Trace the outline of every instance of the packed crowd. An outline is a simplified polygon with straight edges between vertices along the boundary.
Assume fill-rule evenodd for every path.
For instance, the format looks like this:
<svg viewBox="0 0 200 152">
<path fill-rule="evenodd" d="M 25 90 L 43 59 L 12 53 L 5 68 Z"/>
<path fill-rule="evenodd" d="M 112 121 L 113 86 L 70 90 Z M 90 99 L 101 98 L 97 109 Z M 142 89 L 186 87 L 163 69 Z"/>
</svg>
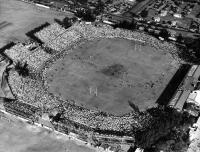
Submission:
<svg viewBox="0 0 200 152">
<path fill-rule="evenodd" d="M 132 31 L 120 29 L 114 29 L 110 26 L 106 25 L 100 25 L 100 27 L 90 24 L 86 24 L 83 22 L 79 23 L 76 23 L 72 26 L 67 29 L 62 28 L 59 24 L 55 23 L 44 29 L 36 33 L 35 35 L 47 45 L 54 50 L 60 52 L 67 48 L 69 46 L 73 44 L 83 40 L 83 39 L 90 40 L 97 38 L 124 38 L 126 39 L 138 41 L 142 43 L 146 43 L 158 49 L 163 50 L 171 51 L 172 53 L 176 52 L 176 47 L 173 45 L 166 42 L 162 42 L 151 36 L 145 34 L 141 32 Z"/>
<path fill-rule="evenodd" d="M 62 51 L 71 45 L 77 42 L 78 42 L 81 37 L 81 36 L 78 32 L 74 31 L 66 31 L 66 32 L 62 34 L 62 35 L 58 37 L 48 44 L 48 46 L 54 50 L 61 52 Z"/>
<path fill-rule="evenodd" d="M 31 68 L 36 69 L 40 68 L 43 64 L 44 62 L 48 60 L 51 56 L 51 55 L 47 53 L 43 50 L 41 49 L 43 48 L 38 48 L 33 52 L 31 52 L 29 56 L 27 56 L 24 60 Z"/>
<path fill-rule="evenodd" d="M 36 70 L 40 67 L 41 67 L 43 63 L 49 59 L 51 57 L 50 54 L 46 53 L 42 48 L 35 45 L 34 43 L 28 44 L 17 43 L 17 44 L 12 47 L 12 48 L 5 50 L 5 54 L 16 63 L 19 62 L 27 63 L 30 68 L 31 69 Z M 31 50 L 31 48 L 34 48 L 34 50 Z"/>
<path fill-rule="evenodd" d="M 128 134 L 129 136 L 133 129 L 140 129 L 150 124 L 150 118 L 145 115 L 140 115 L 134 111 L 125 115 L 121 116 L 117 116 L 104 112 L 87 109 L 79 106 L 75 103 L 71 101 L 63 101 L 58 97 L 51 95 L 48 91 L 45 80 L 43 81 L 20 76 L 15 70 L 10 70 L 8 80 L 13 93 L 17 97 L 18 101 L 26 102 L 35 106 L 43 108 L 44 111 L 49 113 L 56 109 L 61 112 L 65 111 L 64 112 L 64 118 L 68 119 L 76 124 L 81 124 L 81 125 L 95 129 L 110 131 L 120 132 L 124 132 L 124 135 Z M 116 37 L 129 39 L 138 41 L 142 43 L 152 45 L 152 46 L 162 50 L 175 50 L 174 46 L 168 43 L 162 42 L 154 38 L 149 36 L 142 33 L 135 32 L 131 32 L 126 30 L 118 29 L 113 29 L 109 26 L 104 25 L 100 27 L 97 27 L 93 25 L 88 25 L 81 23 L 77 23 L 66 30 L 62 29 L 58 24 L 54 24 L 35 34 L 47 44 L 54 50 L 58 52 L 52 55 L 45 52 L 40 48 L 35 51 L 29 52 L 21 43 L 6 51 L 6 53 L 14 60 L 20 60 L 18 59 L 26 60 L 28 64 L 36 69 L 45 69 L 48 64 L 44 63 L 48 63 L 52 64 L 57 58 L 61 57 L 59 54 L 66 55 L 64 50 L 67 46 L 70 51 L 70 47 L 74 47 L 74 44 L 79 44 L 83 40 L 91 40 L 95 38 L 116 38 Z M 45 70 L 41 73 L 45 76 Z"/>
<path fill-rule="evenodd" d="M 36 33 L 35 34 L 41 41 L 46 42 L 50 42 L 55 39 L 57 38 L 55 37 L 57 37 L 65 32 L 65 29 L 60 26 L 59 24 L 55 23 L 52 24 L 47 27 Z"/>
<path fill-rule="evenodd" d="M 133 40 L 146 44 L 156 48 L 160 50 L 162 50 L 176 52 L 176 47 L 172 44 L 166 42 L 162 42 L 159 40 L 151 36 L 145 34 L 141 32 L 133 31 L 126 30 L 117 28 L 118 29 L 113 29 L 113 28 L 107 25 L 102 25 L 100 28 L 93 25 L 87 25 L 83 23 L 81 24 L 78 23 L 71 27 L 82 33 L 83 37 L 90 40 L 90 39 L 99 38 L 122 38 L 126 39 Z"/>
<path fill-rule="evenodd" d="M 36 33 L 35 36 L 38 38 L 47 45 L 47 46 L 55 51 L 57 51 L 59 52 L 65 49 L 66 49 L 66 47 L 77 41 L 81 38 L 81 35 L 77 32 L 73 30 L 68 30 L 59 25 L 60 24 L 55 23 Z"/>
<path fill-rule="evenodd" d="M 11 101 L 4 101 L 4 106 L 6 110 L 6 111 L 16 114 L 14 115 L 18 115 L 22 116 L 27 119 L 34 119 L 36 112 L 40 111 L 40 109 L 31 105 L 30 105 L 26 103 L 24 103 L 18 100 L 13 100 Z"/>
<path fill-rule="evenodd" d="M 21 43 L 17 43 L 17 44 L 12 47 L 12 48 L 5 50 L 5 54 L 11 59 L 15 62 L 20 61 L 29 56 L 30 54 L 30 50 L 29 52 L 28 47 L 25 47 L 25 45 Z"/>
<path fill-rule="evenodd" d="M 21 77 L 20 77 L 18 73 L 15 71 L 9 71 L 9 75 L 8 80 L 11 88 L 14 95 L 16 95 L 18 100 L 26 102 L 34 105 L 37 107 L 41 107 L 45 104 L 44 108 L 47 107 L 59 104 L 52 96 L 48 96 L 48 95 L 43 87 L 42 83 L 38 80 L 33 79 L 26 77 L 27 78 Z"/>
<path fill-rule="evenodd" d="M 121 116 L 116 116 L 109 114 L 105 115 L 102 115 L 100 111 L 95 111 L 83 108 L 78 106 L 74 104 L 69 104 L 69 102 L 63 101 L 58 101 L 47 93 L 43 87 L 38 81 L 28 78 L 24 78 L 19 76 L 17 72 L 13 71 L 12 70 L 9 74 L 9 83 L 11 84 L 11 88 L 13 92 L 17 97 L 19 101 L 27 102 L 36 106 L 36 107 L 40 107 L 44 106 L 43 108 L 49 112 L 54 109 L 57 109 L 60 104 L 62 103 L 62 108 L 57 110 L 60 111 L 65 111 L 64 113 L 64 117 L 70 119 L 70 120 L 84 125 L 93 128 L 98 128 L 104 130 L 112 130 L 119 131 L 123 132 L 124 130 L 128 131 L 132 131 L 132 126 L 135 126 L 137 128 L 141 127 L 139 122 L 141 118 L 140 116 L 139 116 L 135 113 L 130 113 L 129 115 Z"/>
</svg>

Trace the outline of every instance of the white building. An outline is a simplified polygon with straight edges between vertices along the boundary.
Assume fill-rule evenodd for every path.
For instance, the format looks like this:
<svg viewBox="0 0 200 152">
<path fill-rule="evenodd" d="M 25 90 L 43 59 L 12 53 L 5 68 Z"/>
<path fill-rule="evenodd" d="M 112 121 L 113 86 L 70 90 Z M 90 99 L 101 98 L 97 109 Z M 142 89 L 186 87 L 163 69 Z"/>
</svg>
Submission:
<svg viewBox="0 0 200 152">
<path fill-rule="evenodd" d="M 114 25 L 114 23 L 106 20 L 103 20 L 103 23 L 111 25 Z"/>
<path fill-rule="evenodd" d="M 195 90 L 191 93 L 190 94 L 186 102 L 187 106 L 186 110 L 192 115 L 194 116 L 198 116 L 200 112 L 200 90 Z"/>
<path fill-rule="evenodd" d="M 156 22 L 160 22 L 161 18 L 160 20 L 160 17 L 155 17 L 154 20 Z"/>
<path fill-rule="evenodd" d="M 161 16 L 166 16 L 168 12 L 169 11 L 161 11 L 160 17 Z"/>
<path fill-rule="evenodd" d="M 187 100 L 187 103 L 191 102 L 196 104 L 196 105 L 200 106 L 200 90 L 196 90 L 191 93 L 190 94 Z"/>
<path fill-rule="evenodd" d="M 145 150 L 143 149 L 138 148 L 134 151 L 137 152 L 143 152 Z"/>
<path fill-rule="evenodd" d="M 159 37 L 160 40 L 164 41 L 165 39 L 163 37 Z"/>
<path fill-rule="evenodd" d="M 174 17 L 178 18 L 182 18 L 182 15 L 177 13 L 173 15 Z"/>
<path fill-rule="evenodd" d="M 174 37 L 169 37 L 170 40 L 174 41 L 178 40 Z"/>
<path fill-rule="evenodd" d="M 172 24 L 170 25 L 175 26 L 177 25 L 177 21 L 172 21 Z"/>
</svg>

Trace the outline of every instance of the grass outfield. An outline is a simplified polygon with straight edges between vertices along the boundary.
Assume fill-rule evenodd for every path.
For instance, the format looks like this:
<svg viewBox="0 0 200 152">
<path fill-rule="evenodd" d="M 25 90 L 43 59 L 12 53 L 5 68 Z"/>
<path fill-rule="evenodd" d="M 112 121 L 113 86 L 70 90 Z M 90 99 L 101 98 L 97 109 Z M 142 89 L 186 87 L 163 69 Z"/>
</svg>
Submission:
<svg viewBox="0 0 200 152">
<path fill-rule="evenodd" d="M 142 110 L 143 110 L 150 106 L 154 105 L 159 96 L 162 92 L 169 81 L 177 70 L 179 65 L 171 56 L 171 55 L 148 46 L 144 46 L 133 41 L 121 39 L 117 39 L 109 39 L 93 40 L 81 45 L 72 52 L 63 58 L 56 61 L 47 71 L 46 79 L 49 85 L 49 91 L 61 97 L 66 100 L 67 99 L 75 100 L 77 104 L 90 108 L 97 109 L 116 114 L 123 114 L 131 111 L 130 103 L 134 103 Z"/>
<path fill-rule="evenodd" d="M 7 43 L 11 41 L 22 40 L 26 40 L 28 39 L 25 34 L 26 33 L 31 30 L 37 27 L 46 22 L 53 22 L 54 18 L 58 18 L 61 19 L 65 16 L 70 14 L 58 12 L 44 8 L 37 7 L 33 5 L 23 2 L 16 0 L 0 0 L 0 48 L 7 44 Z"/>
</svg>

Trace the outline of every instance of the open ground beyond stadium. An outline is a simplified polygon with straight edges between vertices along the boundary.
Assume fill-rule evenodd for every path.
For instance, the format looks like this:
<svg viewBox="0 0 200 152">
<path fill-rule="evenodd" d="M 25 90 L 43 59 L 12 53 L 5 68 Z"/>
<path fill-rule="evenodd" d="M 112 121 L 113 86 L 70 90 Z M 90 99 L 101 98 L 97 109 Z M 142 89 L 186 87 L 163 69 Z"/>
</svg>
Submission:
<svg viewBox="0 0 200 152">
<path fill-rule="evenodd" d="M 3 118 L 1 112 L 0 131 L 0 140 L 1 138 L 0 147 L 0 151 L 3 152 L 81 152 L 95 152 L 95 150 L 93 150 L 76 141 L 70 140 L 66 137 L 65 136 L 57 135 L 53 132 L 40 127 L 32 126 L 14 117 L 3 115 Z M 8 119 L 3 119 L 5 117 Z M 7 121 L 10 120 L 10 122 Z"/>
<path fill-rule="evenodd" d="M 93 109 L 98 109 L 110 113 L 119 115 L 127 113 L 134 109 L 131 108 L 131 102 L 138 106 L 140 110 L 144 110 L 149 107 L 153 106 L 161 93 L 179 67 L 179 65 L 170 54 L 156 49 L 150 46 L 141 44 L 137 42 L 118 38 L 114 39 L 97 39 L 81 45 L 63 58 L 54 63 L 46 72 L 47 72 L 46 76 L 49 87 L 49 91 L 58 96 L 61 96 L 65 100 L 74 100 L 78 105 Z"/>
<path fill-rule="evenodd" d="M 58 12 L 48 9 L 44 8 L 40 8 L 33 5 L 16 0 L 0 0 L 0 48 L 7 44 L 8 42 L 13 41 L 23 41 L 28 39 L 25 34 L 26 33 L 31 30 L 39 26 L 45 22 L 50 22 L 50 23 L 54 21 L 54 17 L 55 18 L 63 19 L 66 15 L 71 15 L 70 13 L 66 13 Z"/>
</svg>

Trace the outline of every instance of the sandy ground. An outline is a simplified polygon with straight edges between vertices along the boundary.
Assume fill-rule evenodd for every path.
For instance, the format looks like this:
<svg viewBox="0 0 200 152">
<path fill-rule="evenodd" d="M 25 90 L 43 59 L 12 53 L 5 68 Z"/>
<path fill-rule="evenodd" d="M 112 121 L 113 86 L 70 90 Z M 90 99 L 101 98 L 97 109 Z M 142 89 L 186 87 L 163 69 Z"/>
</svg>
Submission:
<svg viewBox="0 0 200 152">
<path fill-rule="evenodd" d="M 21 121 L 12 118 L 14 121 L 9 122 L 4 119 L 0 119 L 0 152 L 94 152 L 94 150 L 88 148 L 80 144 L 78 144 L 71 140 L 68 140 L 62 136 L 58 136 L 51 132 L 45 129 L 37 127 L 34 127 Z"/>
<path fill-rule="evenodd" d="M 44 8 L 37 7 L 33 5 L 16 0 L 0 0 L 0 48 L 8 43 L 8 42 L 18 40 L 26 40 L 27 38 L 25 34 L 26 33 L 36 27 L 37 27 L 46 22 L 53 22 L 54 18 L 58 18 L 61 19 L 65 17 L 66 15 L 68 16 L 72 14 L 70 13 L 64 13 L 58 12 Z"/>
<path fill-rule="evenodd" d="M 50 88 L 50 92 L 54 93 L 66 99 L 73 99 L 79 104 L 91 108 L 97 108 L 107 112 L 118 114 L 123 114 L 131 111 L 132 109 L 129 105 L 129 101 L 137 105 L 142 110 L 155 104 L 155 102 L 176 71 L 178 66 L 174 60 L 170 55 L 155 49 L 149 46 L 143 46 L 132 41 L 120 39 L 103 39 L 88 42 L 80 46 L 62 60 L 58 60 L 49 70 L 47 74 L 47 78 Z M 120 75 L 120 71 L 117 71 L 118 76 L 109 76 L 102 72 L 104 70 L 111 66 L 117 64 L 122 66 L 122 72 Z"/>
</svg>

